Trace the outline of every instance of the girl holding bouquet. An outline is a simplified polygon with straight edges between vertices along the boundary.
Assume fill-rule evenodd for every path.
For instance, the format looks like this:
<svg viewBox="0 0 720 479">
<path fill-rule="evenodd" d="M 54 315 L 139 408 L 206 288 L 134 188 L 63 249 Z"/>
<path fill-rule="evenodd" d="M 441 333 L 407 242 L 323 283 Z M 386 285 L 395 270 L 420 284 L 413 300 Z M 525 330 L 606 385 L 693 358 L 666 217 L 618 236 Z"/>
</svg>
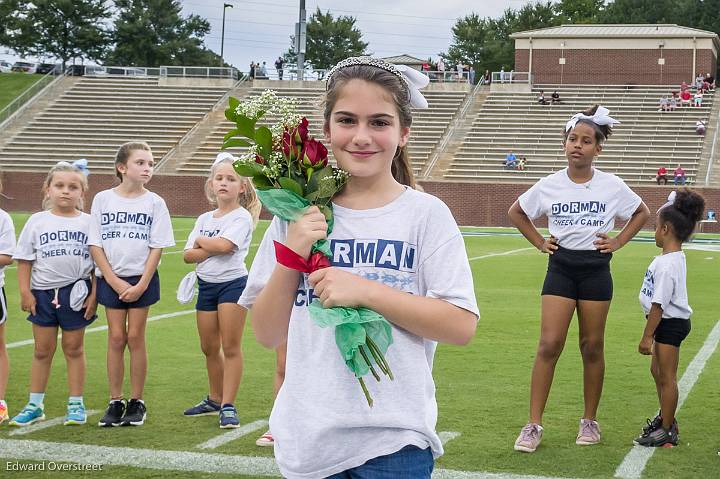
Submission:
<svg viewBox="0 0 720 479">
<path fill-rule="evenodd" d="M 197 263 L 196 273 L 199 284 L 197 305 L 197 325 L 202 350 L 206 358 L 209 384 L 209 393 L 206 398 L 184 412 L 184 416 L 198 416 L 220 414 L 219 424 L 221 428 L 235 428 L 240 426 L 237 410 L 234 405 L 243 370 L 243 358 L 241 348 L 242 335 L 245 323 L 245 310 L 236 304 L 248 280 L 245 258 L 249 250 L 255 223 L 260 213 L 260 205 L 252 185 L 248 179 L 238 175 L 233 168 L 234 157 L 228 153 L 220 153 L 212 166 L 205 187 L 205 194 L 211 204 L 218 208 L 199 216 L 186 242 L 183 259 L 187 263 Z M 194 280 L 189 285 L 190 299 L 194 292 Z"/>
<path fill-rule="evenodd" d="M 360 57 L 341 61 L 328 75 L 324 114 L 324 133 L 339 167 L 351 175 L 347 185 L 332 199 L 334 222 L 330 236 L 325 214 L 312 205 L 295 221 L 273 220 L 259 248 L 240 304 L 254 310 L 251 319 L 256 337 L 264 346 L 274 348 L 288 341 L 285 380 L 275 402 L 269 423 L 275 440 L 275 456 L 284 478 L 330 477 L 430 478 L 435 459 L 444 452 L 436 431 L 437 409 L 432 371 L 433 357 L 438 341 L 464 346 L 474 337 L 478 315 L 471 271 L 460 232 L 447 206 L 433 196 L 416 191 L 407 149 L 412 119 L 411 107 L 428 107 L 417 86 L 426 86 L 428 77 L 372 58 Z M 324 309 L 336 307 L 367 308 L 380 314 L 391 323 L 393 341 L 384 356 L 395 372 L 393 381 L 369 382 L 367 387 L 375 400 L 372 409 L 359 392 L 358 382 L 338 354 L 333 328 L 320 328 L 309 318 L 308 305 L 317 298 Z M 327 237 L 330 243 L 330 266 L 305 276 L 276 262 L 273 240 L 281 242 L 304 258 L 309 258 L 314 243 Z"/>
</svg>

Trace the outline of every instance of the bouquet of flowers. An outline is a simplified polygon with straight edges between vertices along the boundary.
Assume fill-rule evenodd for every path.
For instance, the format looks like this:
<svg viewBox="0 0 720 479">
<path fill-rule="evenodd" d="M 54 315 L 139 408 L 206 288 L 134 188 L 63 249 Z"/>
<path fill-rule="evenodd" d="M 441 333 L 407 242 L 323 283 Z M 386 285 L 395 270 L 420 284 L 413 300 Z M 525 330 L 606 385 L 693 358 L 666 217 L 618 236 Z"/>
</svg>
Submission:
<svg viewBox="0 0 720 479">
<path fill-rule="evenodd" d="M 296 105 L 291 99 L 278 97 L 273 91 L 267 90 L 259 96 L 243 103 L 232 97 L 225 112 L 226 118 L 237 126 L 224 136 L 223 149 L 234 147 L 247 147 L 247 151 L 235 161 L 234 168 L 239 175 L 251 178 L 261 202 L 270 213 L 286 221 L 296 221 L 310 205 L 317 205 L 327 220 L 329 236 L 333 227 L 332 197 L 344 186 L 349 177 L 349 173 L 328 164 L 328 151 L 322 143 L 309 135 L 307 119 L 296 113 Z M 359 381 L 368 403 L 372 408 L 373 402 L 362 377 L 370 372 L 380 382 L 380 376 L 375 367 L 392 380 L 392 372 L 384 356 L 392 341 L 392 329 L 387 320 L 377 313 L 366 308 L 335 307 L 324 309 L 316 297 L 309 306 L 310 318 L 320 327 L 334 326 L 336 343 L 343 360 Z M 284 266 L 306 273 L 330 266 L 330 246 L 326 239 L 313 244 L 311 255 L 308 261 L 278 241 L 274 243 L 277 261 Z M 278 120 L 268 126 L 256 126 L 257 121 L 267 114 L 273 115 Z"/>
</svg>

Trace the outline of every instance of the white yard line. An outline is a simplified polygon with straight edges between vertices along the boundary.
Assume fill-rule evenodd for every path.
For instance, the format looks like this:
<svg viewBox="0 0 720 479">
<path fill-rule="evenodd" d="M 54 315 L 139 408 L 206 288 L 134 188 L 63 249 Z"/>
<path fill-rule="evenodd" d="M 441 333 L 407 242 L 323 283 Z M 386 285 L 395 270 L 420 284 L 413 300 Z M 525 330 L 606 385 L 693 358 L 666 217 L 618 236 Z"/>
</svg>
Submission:
<svg viewBox="0 0 720 479">
<path fill-rule="evenodd" d="M 511 255 L 516 253 L 533 250 L 537 248 L 531 247 L 523 248 L 508 251 L 499 253 L 494 253 L 473 257 L 468 259 L 471 261 L 493 257 L 500 256 Z"/>
<path fill-rule="evenodd" d="M 720 340 L 720 321 L 718 321 L 713 328 L 701 348 L 688 366 L 678 384 L 679 392 L 677 411 L 680 410 L 689 393 L 695 385 L 707 362 L 716 349 Z M 657 448 L 638 446 L 634 446 L 625 457 L 621 464 L 617 468 L 615 474 L 615 478 L 632 479 L 640 479 L 647 464 Z"/>
<path fill-rule="evenodd" d="M 148 318 L 146 322 L 151 322 L 163 319 L 185 315 L 197 312 L 193 309 L 194 310 L 187 310 L 153 316 Z M 27 340 L 23 340 L 10 343 L 6 345 L 7 349 L 17 348 L 22 346 L 35 344 L 33 339 L 29 339 Z M 107 324 L 102 326 L 93 327 L 85 329 L 85 334 L 101 331 L 104 331 L 108 329 Z M 58 333 L 58 338 L 61 338 L 61 333 Z"/>
<path fill-rule="evenodd" d="M 214 449 L 234 440 L 249 434 L 259 429 L 267 427 L 268 421 L 264 419 L 258 420 L 217 436 L 203 443 L 194 446 L 199 449 Z"/>
<path fill-rule="evenodd" d="M 191 472 L 216 473 L 280 477 L 280 473 L 273 458 L 241 456 L 213 453 L 190 452 L 101 446 L 28 440 L 0 439 L 0 458 L 33 461 L 65 462 L 97 466 L 105 465 L 124 466 L 149 469 Z M 434 471 L 432 478 L 439 479 L 560 479 L 543 476 L 503 473 L 475 472 L 438 469 Z"/>
<path fill-rule="evenodd" d="M 40 430 L 55 426 L 63 423 L 65 418 L 63 417 L 58 417 L 45 421 L 41 421 L 28 426 L 13 428 L 9 434 L 9 436 L 25 435 Z M 87 410 L 86 414 L 88 418 L 99 413 L 99 410 Z"/>
</svg>

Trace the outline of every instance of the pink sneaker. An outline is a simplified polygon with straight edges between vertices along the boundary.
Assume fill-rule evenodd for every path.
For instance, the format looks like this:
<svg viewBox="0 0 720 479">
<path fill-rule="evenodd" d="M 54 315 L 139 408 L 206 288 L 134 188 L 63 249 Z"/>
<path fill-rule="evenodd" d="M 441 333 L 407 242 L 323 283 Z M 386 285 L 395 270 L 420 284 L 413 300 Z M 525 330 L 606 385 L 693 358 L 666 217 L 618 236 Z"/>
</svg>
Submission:
<svg viewBox="0 0 720 479">
<path fill-rule="evenodd" d="M 3 400 L 1 403 L 0 401 L 0 424 L 1 424 L 9 419 L 9 417 L 7 405 Z"/>
<path fill-rule="evenodd" d="M 514 449 L 518 451 L 531 453 L 535 451 L 539 445 L 541 441 L 544 429 L 541 425 L 533 423 L 528 423 L 522 430 L 515 442 Z"/>
<path fill-rule="evenodd" d="M 579 431 L 576 440 L 576 444 L 581 445 L 591 445 L 598 444 L 601 439 L 601 433 L 599 425 L 597 421 L 583 418 L 580 421 Z"/>
<path fill-rule="evenodd" d="M 274 446 L 274 439 L 270 431 L 265 432 L 261 437 L 256 440 L 256 444 L 257 446 L 266 447 L 270 447 Z"/>
</svg>

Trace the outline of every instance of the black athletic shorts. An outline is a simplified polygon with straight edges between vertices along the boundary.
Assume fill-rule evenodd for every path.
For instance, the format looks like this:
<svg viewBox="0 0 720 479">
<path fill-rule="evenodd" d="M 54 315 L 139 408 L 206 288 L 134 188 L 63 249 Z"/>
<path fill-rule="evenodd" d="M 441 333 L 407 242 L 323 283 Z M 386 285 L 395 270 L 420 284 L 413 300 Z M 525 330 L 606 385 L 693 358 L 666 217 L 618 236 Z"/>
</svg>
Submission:
<svg viewBox="0 0 720 479">
<path fill-rule="evenodd" d="M 690 319 L 662 318 L 654 333 L 654 338 L 655 342 L 680 347 L 681 343 L 688 335 L 691 329 L 691 324 Z"/>
<path fill-rule="evenodd" d="M 613 253 L 601 253 L 595 250 L 571 250 L 560 247 L 553 254 L 549 255 L 548 268 L 541 295 L 554 295 L 579 300 L 608 301 L 612 299 L 613 285 L 610 269 L 610 261 Z"/>
</svg>

